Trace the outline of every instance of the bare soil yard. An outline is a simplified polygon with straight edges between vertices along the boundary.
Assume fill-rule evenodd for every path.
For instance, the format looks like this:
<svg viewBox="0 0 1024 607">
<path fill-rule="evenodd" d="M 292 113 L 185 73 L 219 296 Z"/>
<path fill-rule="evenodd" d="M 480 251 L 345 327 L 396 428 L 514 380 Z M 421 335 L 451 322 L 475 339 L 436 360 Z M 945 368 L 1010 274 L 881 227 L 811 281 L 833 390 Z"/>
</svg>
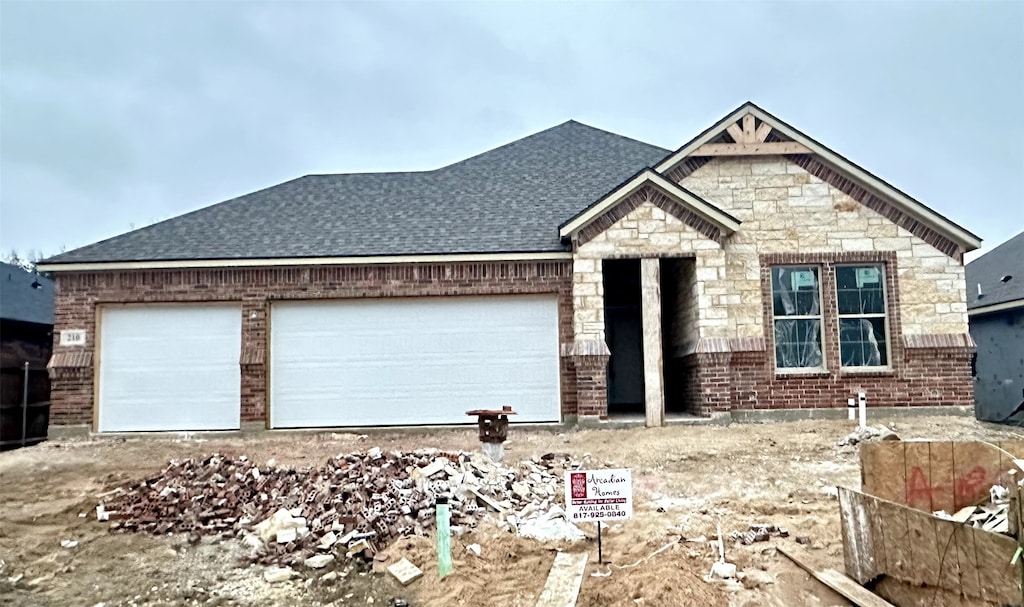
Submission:
<svg viewBox="0 0 1024 607">
<path fill-rule="evenodd" d="M 835 446 L 853 427 L 847 421 L 806 421 L 763 425 L 679 426 L 658 429 L 592 430 L 565 433 L 511 430 L 505 460 L 512 462 L 552 452 L 566 452 L 578 459 L 589 453 L 593 464 L 632 468 L 636 509 L 634 520 L 609 528 L 605 535 L 606 565 L 597 564 L 593 525 L 582 525 L 589 538 L 575 545 L 547 545 L 484 526 L 452 541 L 456 573 L 440 581 L 429 538 L 413 537 L 400 540 L 387 550 L 388 563 L 404 556 L 420 566 L 426 576 L 403 589 L 386 574 L 336 562 L 337 579 L 329 584 L 319 578 L 331 568 L 288 582 L 269 584 L 262 577 L 263 567 L 246 565 L 238 541 L 207 538 L 192 545 L 182 536 L 109 533 L 109 524 L 97 522 L 94 511 L 99 495 L 161 470 L 169 460 L 223 452 L 298 467 L 317 465 L 336 454 L 372 448 L 474 450 L 479 447 L 474 429 L 374 434 L 274 433 L 235 438 L 177 437 L 67 439 L 0 454 L 0 605 L 296 605 L 391 605 L 397 596 L 416 606 L 534 606 L 557 548 L 592 552 L 579 601 L 579 606 L 819 606 L 848 605 L 842 598 L 824 589 L 776 551 L 778 545 L 801 551 L 816 566 L 843 569 L 838 507 L 830 488 L 837 485 L 860 486 L 856 448 Z M 744 546 L 727 542 L 727 558 L 741 568 L 765 571 L 775 581 L 748 589 L 703 581 L 715 557 L 705 542 L 681 542 L 680 537 L 714 536 L 719 523 L 726 534 L 758 522 L 788 527 L 790 536 Z M 902 438 L 985 440 L 1024 438 L 1019 431 L 955 417 L 872 419 L 893 426 Z M 466 552 L 466 544 L 481 544 L 481 557 Z M 809 536 L 811 545 L 797 545 L 796 536 Z M 65 539 L 79 542 L 73 549 L 60 546 Z"/>
</svg>

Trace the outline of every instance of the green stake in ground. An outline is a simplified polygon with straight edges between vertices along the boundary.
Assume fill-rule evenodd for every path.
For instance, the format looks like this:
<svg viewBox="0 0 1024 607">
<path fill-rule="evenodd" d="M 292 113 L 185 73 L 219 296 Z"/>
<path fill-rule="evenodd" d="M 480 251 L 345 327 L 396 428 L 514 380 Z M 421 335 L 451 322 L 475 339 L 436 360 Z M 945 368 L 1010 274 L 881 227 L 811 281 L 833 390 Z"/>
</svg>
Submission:
<svg viewBox="0 0 1024 607">
<path fill-rule="evenodd" d="M 437 497 L 435 502 L 437 537 L 437 550 L 439 573 L 440 577 L 443 578 L 452 572 L 452 567 L 450 537 L 450 521 L 448 497 Z"/>
</svg>

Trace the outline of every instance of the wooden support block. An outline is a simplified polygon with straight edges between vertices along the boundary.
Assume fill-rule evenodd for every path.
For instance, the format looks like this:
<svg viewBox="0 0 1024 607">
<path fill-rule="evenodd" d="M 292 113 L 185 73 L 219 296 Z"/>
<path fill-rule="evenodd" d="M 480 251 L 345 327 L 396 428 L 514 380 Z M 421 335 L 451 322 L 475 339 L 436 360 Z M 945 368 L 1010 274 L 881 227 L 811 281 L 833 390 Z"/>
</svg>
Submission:
<svg viewBox="0 0 1024 607">
<path fill-rule="evenodd" d="M 587 553 L 574 553 L 560 552 L 555 558 L 544 587 L 537 603 L 537 607 L 575 607 L 589 556 Z"/>
</svg>

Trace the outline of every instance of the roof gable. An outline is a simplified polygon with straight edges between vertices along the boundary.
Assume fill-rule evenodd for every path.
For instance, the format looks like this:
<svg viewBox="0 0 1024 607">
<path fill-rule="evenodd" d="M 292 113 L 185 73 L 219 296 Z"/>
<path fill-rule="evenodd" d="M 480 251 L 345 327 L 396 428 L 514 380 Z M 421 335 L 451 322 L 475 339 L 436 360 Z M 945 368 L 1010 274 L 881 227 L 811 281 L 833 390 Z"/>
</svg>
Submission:
<svg viewBox="0 0 1024 607">
<path fill-rule="evenodd" d="M 807 170 L 952 256 L 957 257 L 980 246 L 980 238 L 901 191 L 748 101 L 658 163 L 655 170 L 674 178 L 694 162 L 721 155 L 747 155 L 776 154 L 788 156 Z"/>
<path fill-rule="evenodd" d="M 633 195 L 646 189 L 655 191 L 660 196 L 648 196 L 643 198 L 655 202 L 658 206 L 713 240 L 718 240 L 736 231 L 740 224 L 738 219 L 719 209 L 696 194 L 677 184 L 673 183 L 652 169 L 648 168 L 638 173 L 560 226 L 559 233 L 562 238 L 573 238 L 579 243 L 586 242 L 634 208 L 639 199 Z"/>
</svg>

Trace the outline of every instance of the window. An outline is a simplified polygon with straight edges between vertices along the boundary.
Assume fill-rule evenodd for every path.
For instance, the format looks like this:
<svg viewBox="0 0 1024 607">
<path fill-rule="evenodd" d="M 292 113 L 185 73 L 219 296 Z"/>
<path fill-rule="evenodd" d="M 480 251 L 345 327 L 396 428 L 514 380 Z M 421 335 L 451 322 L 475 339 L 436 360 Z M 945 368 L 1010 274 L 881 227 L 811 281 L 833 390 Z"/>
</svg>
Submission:
<svg viewBox="0 0 1024 607">
<path fill-rule="evenodd" d="M 820 272 L 817 266 L 777 266 L 771 268 L 776 365 L 777 369 L 820 369 L 824 367 L 822 351 L 822 322 Z"/>
<path fill-rule="evenodd" d="M 841 367 L 888 367 L 887 321 L 883 265 L 841 265 L 836 267 L 836 285 L 839 322 L 839 340 Z"/>
</svg>

